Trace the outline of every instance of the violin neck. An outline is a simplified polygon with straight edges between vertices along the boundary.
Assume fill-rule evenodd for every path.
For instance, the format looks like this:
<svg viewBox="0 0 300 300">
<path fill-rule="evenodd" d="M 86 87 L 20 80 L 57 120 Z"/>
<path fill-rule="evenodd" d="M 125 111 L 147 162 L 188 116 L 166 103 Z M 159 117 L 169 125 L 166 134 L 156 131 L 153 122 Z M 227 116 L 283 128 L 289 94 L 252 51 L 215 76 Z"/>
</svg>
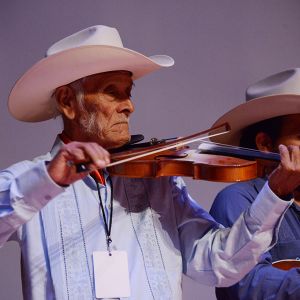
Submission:
<svg viewBox="0 0 300 300">
<path fill-rule="evenodd" d="M 257 150 L 245 148 L 234 146 L 225 145 L 212 143 L 210 142 L 204 142 L 199 145 L 198 148 L 199 149 L 201 153 L 216 154 L 228 156 L 232 156 L 240 158 L 249 159 L 260 159 L 273 161 L 278 162 L 280 162 L 280 155 L 277 153 L 268 152 L 264 152 Z"/>
</svg>

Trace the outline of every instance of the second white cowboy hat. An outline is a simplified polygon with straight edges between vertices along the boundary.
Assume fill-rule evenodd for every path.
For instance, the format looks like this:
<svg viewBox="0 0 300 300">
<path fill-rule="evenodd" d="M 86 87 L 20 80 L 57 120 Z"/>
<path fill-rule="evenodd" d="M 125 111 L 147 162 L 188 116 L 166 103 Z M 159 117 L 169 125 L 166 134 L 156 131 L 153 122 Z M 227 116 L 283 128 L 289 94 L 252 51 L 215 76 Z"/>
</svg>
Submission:
<svg viewBox="0 0 300 300">
<path fill-rule="evenodd" d="M 257 122 L 279 116 L 300 113 L 300 68 L 295 68 L 278 73 L 259 81 L 248 88 L 246 92 L 246 102 L 234 108 L 219 118 L 213 125 L 214 126 L 220 125 L 226 122 L 230 125 L 231 129 L 229 133 L 211 138 L 212 141 L 219 143 L 233 145 L 239 145 L 243 129 Z"/>
<path fill-rule="evenodd" d="M 86 76 L 103 72 L 121 70 L 126 70 L 132 72 L 133 79 L 137 79 L 162 67 L 169 67 L 173 65 L 174 61 L 171 57 L 164 55 L 156 55 L 148 57 L 130 49 L 124 48 L 119 34 L 116 29 L 102 25 L 96 25 L 80 31 L 57 42 L 48 49 L 46 57 L 35 64 L 16 82 L 10 94 L 8 102 L 8 107 L 11 114 L 18 120 L 30 122 L 36 122 L 46 120 L 58 115 L 55 103 L 52 98 L 52 94 L 56 88 Z"/>
</svg>

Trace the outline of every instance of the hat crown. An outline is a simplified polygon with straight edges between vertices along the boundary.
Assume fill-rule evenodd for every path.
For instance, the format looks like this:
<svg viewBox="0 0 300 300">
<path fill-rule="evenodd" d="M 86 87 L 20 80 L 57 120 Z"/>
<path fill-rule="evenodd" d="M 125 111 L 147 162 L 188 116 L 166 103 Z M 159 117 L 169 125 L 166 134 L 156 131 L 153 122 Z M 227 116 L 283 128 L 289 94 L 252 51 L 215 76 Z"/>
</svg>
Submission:
<svg viewBox="0 0 300 300">
<path fill-rule="evenodd" d="M 123 44 L 119 33 L 116 28 L 109 27 L 104 25 L 95 25 L 75 33 L 57 42 L 50 47 L 46 52 L 46 56 L 48 56 L 70 49 L 84 46 L 95 45 L 101 45 L 112 46 L 116 47 L 123 48 Z"/>
<path fill-rule="evenodd" d="M 262 97 L 276 95 L 287 95 L 289 94 L 300 95 L 300 68 L 291 69 L 287 70 L 277 73 L 257 82 L 249 87 L 246 91 L 246 101 Z"/>
</svg>

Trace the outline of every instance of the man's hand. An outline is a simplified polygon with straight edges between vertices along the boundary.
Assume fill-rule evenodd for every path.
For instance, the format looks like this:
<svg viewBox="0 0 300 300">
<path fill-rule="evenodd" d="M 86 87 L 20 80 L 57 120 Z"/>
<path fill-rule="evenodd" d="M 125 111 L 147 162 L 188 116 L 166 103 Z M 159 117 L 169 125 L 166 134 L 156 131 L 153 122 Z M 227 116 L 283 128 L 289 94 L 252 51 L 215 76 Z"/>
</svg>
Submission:
<svg viewBox="0 0 300 300">
<path fill-rule="evenodd" d="M 63 146 L 58 153 L 53 159 L 47 166 L 48 172 L 51 178 L 58 184 L 62 186 L 68 185 L 78 180 L 83 178 L 88 175 L 90 171 L 97 169 L 101 169 L 106 167 L 110 162 L 110 154 L 106 150 L 96 143 L 72 142 L 68 144 Z M 76 173 L 76 164 L 80 164 L 78 163 L 83 163 L 87 165 L 88 171 L 84 172 Z"/>
<path fill-rule="evenodd" d="M 279 150 L 281 158 L 281 162 L 277 168 L 270 174 L 269 179 L 269 186 L 274 193 L 279 197 L 284 197 L 294 192 L 300 185 L 300 151 L 299 146 L 288 146 L 280 145 Z"/>
</svg>

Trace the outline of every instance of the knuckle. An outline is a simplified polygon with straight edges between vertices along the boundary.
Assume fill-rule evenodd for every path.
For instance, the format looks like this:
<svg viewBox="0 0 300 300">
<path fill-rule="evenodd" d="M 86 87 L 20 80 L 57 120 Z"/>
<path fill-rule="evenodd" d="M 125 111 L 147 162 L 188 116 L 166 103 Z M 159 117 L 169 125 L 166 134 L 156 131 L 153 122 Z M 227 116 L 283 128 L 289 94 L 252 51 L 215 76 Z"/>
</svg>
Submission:
<svg viewBox="0 0 300 300">
<path fill-rule="evenodd" d="M 78 142 L 74 141 L 71 142 L 66 145 L 67 147 L 71 147 L 71 148 L 78 145 Z"/>
<path fill-rule="evenodd" d="M 288 145 L 288 149 L 292 151 L 296 148 L 295 147 L 294 145 Z"/>
</svg>

